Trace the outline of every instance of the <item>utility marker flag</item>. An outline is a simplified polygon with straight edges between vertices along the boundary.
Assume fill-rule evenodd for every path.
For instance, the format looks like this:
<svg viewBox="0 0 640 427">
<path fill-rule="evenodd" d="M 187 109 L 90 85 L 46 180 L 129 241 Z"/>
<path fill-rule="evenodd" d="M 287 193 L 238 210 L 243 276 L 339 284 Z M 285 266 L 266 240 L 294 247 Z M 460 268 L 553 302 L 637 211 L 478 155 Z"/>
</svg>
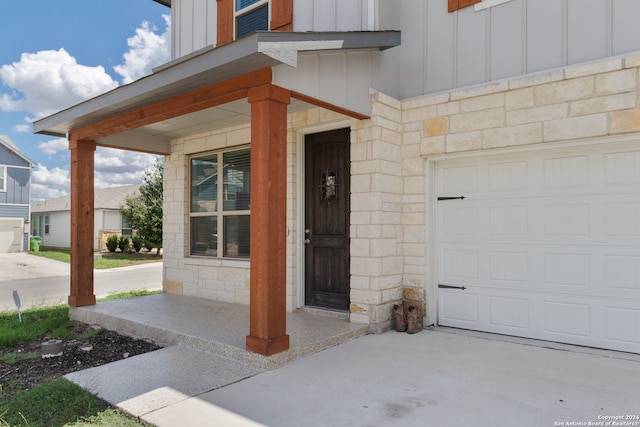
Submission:
<svg viewBox="0 0 640 427">
<path fill-rule="evenodd" d="M 19 321 L 21 324 L 21 310 L 20 312 L 21 304 L 20 299 L 17 290 L 14 290 L 13 293 L 13 298 L 18 309 Z"/>
</svg>

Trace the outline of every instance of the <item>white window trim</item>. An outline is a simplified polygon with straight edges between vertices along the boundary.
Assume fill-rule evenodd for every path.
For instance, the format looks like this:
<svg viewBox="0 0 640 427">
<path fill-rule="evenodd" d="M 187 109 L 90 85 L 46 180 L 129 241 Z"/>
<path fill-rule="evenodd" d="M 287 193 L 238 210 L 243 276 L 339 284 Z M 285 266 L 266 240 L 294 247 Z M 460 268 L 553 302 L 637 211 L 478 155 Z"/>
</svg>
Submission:
<svg viewBox="0 0 640 427">
<path fill-rule="evenodd" d="M 2 176 L 2 185 L 0 188 L 0 192 L 6 192 L 7 190 L 7 169 L 8 169 L 6 165 L 0 165 L 0 169 L 1 167 L 3 169 Z"/>
<path fill-rule="evenodd" d="M 474 9 L 476 12 L 479 11 L 486 9 L 505 3 L 512 1 L 513 0 L 484 0 L 479 3 L 474 4 Z"/>
</svg>

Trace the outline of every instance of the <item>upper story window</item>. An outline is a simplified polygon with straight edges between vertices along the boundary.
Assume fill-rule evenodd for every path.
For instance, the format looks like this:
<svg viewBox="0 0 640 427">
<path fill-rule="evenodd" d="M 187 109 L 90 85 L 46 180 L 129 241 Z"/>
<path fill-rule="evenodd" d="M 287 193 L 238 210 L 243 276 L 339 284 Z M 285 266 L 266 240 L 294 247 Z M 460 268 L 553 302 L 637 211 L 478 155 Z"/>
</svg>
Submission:
<svg viewBox="0 0 640 427">
<path fill-rule="evenodd" d="M 293 0 L 217 0 L 217 41 L 216 46 L 221 46 L 259 30 L 282 31 L 293 31 Z"/>
<path fill-rule="evenodd" d="M 6 183 L 7 179 L 6 178 L 7 168 L 4 166 L 0 166 L 0 192 L 6 192 Z"/>
<path fill-rule="evenodd" d="M 256 31 L 269 29 L 269 4 L 268 0 L 235 0 L 235 34 L 237 39 Z"/>
</svg>

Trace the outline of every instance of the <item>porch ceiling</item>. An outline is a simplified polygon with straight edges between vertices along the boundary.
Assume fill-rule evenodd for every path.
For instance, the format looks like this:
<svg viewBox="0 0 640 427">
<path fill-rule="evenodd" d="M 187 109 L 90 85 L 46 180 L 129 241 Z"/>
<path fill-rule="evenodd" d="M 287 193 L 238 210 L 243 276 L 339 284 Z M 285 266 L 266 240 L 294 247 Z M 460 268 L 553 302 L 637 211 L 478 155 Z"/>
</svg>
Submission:
<svg viewBox="0 0 640 427">
<path fill-rule="evenodd" d="M 170 154 L 170 140 L 223 128 L 242 125 L 250 123 L 250 105 L 245 98 L 219 106 L 205 109 L 196 112 L 165 120 L 131 130 L 106 137 L 97 139 L 96 143 L 101 146 L 141 151 L 160 154 Z M 289 113 L 310 108 L 313 104 L 293 99 L 288 107 Z"/>
<path fill-rule="evenodd" d="M 33 127 L 34 133 L 64 137 L 71 131 L 104 121 L 139 108 L 155 104 L 235 77 L 280 64 L 296 67 L 298 52 L 352 49 L 383 50 L 400 44 L 400 32 L 394 31 L 376 32 L 331 32 L 325 33 L 259 32 L 218 48 L 208 47 L 154 69 L 151 75 L 34 122 Z M 158 153 L 169 153 L 169 140 L 190 134 L 250 122 L 250 105 L 244 99 L 173 118 L 95 140 L 101 145 Z M 295 111 L 309 106 L 304 100 L 292 100 L 289 111 Z"/>
</svg>

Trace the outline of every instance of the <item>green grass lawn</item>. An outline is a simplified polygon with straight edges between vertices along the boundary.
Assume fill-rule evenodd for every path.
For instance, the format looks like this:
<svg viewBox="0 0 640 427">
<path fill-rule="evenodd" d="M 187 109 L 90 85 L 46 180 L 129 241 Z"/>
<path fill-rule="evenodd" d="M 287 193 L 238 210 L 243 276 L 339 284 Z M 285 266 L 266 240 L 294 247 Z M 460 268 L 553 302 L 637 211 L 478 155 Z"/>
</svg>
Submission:
<svg viewBox="0 0 640 427">
<path fill-rule="evenodd" d="M 142 253 L 122 253 L 100 252 L 94 259 L 94 269 L 105 269 L 129 266 L 134 265 L 162 261 L 162 257 L 154 254 Z M 59 261 L 69 263 L 70 261 L 70 255 L 68 250 L 52 249 L 41 247 L 39 252 L 29 252 L 29 254 Z"/>
<path fill-rule="evenodd" d="M 149 424 L 133 419 L 110 407 L 108 403 L 63 378 L 58 379 L 6 397 L 0 384 L 0 427 L 13 426 L 35 427 L 78 426 L 151 426 Z M 14 345 L 20 342 L 41 339 L 46 336 L 68 339 L 72 337 L 71 329 L 73 325 L 68 316 L 68 305 L 26 309 L 22 314 L 22 323 L 15 312 L 0 313 L 0 350 Z M 153 291 L 133 291 L 111 295 L 105 299 L 127 298 L 157 293 Z M 0 362 L 11 364 L 16 362 L 15 357 L 0 358 Z M 36 357 L 29 353 L 23 357 Z M 100 333 L 99 330 L 91 333 Z M 79 336 L 74 338 L 83 339 Z"/>
</svg>

